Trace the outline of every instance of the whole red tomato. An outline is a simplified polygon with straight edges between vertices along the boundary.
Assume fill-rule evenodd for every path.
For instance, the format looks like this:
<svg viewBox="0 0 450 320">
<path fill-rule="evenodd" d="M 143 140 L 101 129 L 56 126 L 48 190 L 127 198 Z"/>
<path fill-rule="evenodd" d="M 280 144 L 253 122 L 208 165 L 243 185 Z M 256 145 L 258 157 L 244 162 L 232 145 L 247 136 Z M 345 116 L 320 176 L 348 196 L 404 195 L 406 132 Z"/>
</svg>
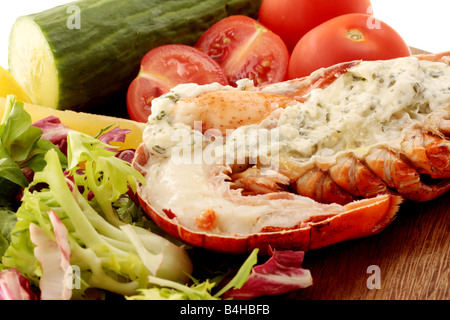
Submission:
<svg viewBox="0 0 450 320">
<path fill-rule="evenodd" d="M 392 28 L 384 22 L 366 14 L 347 14 L 332 19 L 323 23 L 306 34 L 297 44 L 292 53 L 289 64 L 288 77 L 290 79 L 298 78 L 309 75 L 312 72 L 323 67 L 328 67 L 338 63 L 355 60 L 385 60 L 412 55 L 408 46 L 399 34 Z"/>
<path fill-rule="evenodd" d="M 262 0 L 259 12 L 259 21 L 269 29 L 280 36 L 284 41 L 289 51 L 291 52 L 299 40 L 310 30 L 322 23 L 337 16 L 350 13 L 371 13 L 371 4 L 370 0 Z"/>
</svg>

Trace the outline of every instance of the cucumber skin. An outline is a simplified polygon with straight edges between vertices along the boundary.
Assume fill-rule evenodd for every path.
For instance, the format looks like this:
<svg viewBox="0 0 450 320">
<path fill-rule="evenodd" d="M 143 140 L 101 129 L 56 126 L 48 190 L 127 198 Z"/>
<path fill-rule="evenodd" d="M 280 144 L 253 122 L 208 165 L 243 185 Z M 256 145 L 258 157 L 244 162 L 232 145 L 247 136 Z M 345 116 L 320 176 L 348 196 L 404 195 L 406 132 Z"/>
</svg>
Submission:
<svg viewBox="0 0 450 320">
<path fill-rule="evenodd" d="M 139 71 L 141 59 L 151 49 L 164 44 L 175 43 L 193 45 L 205 30 L 214 23 L 227 16 L 237 14 L 247 15 L 256 18 L 261 0 L 173 0 L 81 0 L 27 16 L 35 21 L 41 29 L 53 53 L 58 74 L 59 90 L 59 102 L 56 108 L 89 111 L 119 92 L 124 92 Z M 79 29 L 69 29 L 66 24 L 70 14 L 66 10 L 71 4 L 80 7 L 81 25 Z"/>
</svg>

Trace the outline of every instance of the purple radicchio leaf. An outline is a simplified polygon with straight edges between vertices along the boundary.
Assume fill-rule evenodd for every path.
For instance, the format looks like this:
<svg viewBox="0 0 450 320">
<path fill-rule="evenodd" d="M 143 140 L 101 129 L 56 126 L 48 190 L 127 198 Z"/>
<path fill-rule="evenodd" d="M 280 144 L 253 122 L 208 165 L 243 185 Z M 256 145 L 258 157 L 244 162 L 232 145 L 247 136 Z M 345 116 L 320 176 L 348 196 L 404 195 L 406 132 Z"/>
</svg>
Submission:
<svg viewBox="0 0 450 320">
<path fill-rule="evenodd" d="M 13 268 L 5 270 L 0 273 L 0 300 L 37 300 L 38 296 L 31 290 L 30 285 L 30 281 L 25 277 L 19 273 L 17 269 Z"/>
<path fill-rule="evenodd" d="M 304 251 L 279 251 L 275 250 L 270 258 L 263 264 L 253 267 L 248 279 L 240 289 L 234 289 L 226 292 L 223 298 L 231 298 L 235 300 L 247 300 L 266 295 L 278 295 L 292 291 L 305 288 L 312 285 L 312 277 L 309 270 L 303 269 L 301 265 L 303 261 L 304 255 Z"/>
<path fill-rule="evenodd" d="M 45 139 L 50 141 L 60 149 L 63 154 L 67 155 L 67 134 L 71 129 L 65 125 L 61 123 L 60 119 L 55 116 L 50 116 L 43 119 L 37 121 L 32 125 L 41 129 L 43 133 L 40 139 Z"/>
</svg>

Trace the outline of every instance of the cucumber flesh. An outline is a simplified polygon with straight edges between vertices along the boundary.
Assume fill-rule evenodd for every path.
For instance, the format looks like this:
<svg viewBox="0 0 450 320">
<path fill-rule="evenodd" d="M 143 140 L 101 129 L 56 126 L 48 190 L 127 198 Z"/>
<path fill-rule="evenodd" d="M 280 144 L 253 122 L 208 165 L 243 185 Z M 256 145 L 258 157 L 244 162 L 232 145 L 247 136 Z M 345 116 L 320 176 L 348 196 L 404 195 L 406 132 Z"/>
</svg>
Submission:
<svg viewBox="0 0 450 320">
<path fill-rule="evenodd" d="M 9 55 L 8 60 L 10 66 L 14 66 L 14 71 L 11 72 L 16 80 L 29 95 L 32 101 L 44 106 L 49 106 L 54 108 L 57 106 L 59 93 L 58 86 L 57 70 L 54 58 L 48 42 L 38 25 L 31 19 L 27 17 L 20 17 L 15 23 L 10 36 L 9 45 L 10 52 L 20 52 L 20 54 Z"/>
</svg>

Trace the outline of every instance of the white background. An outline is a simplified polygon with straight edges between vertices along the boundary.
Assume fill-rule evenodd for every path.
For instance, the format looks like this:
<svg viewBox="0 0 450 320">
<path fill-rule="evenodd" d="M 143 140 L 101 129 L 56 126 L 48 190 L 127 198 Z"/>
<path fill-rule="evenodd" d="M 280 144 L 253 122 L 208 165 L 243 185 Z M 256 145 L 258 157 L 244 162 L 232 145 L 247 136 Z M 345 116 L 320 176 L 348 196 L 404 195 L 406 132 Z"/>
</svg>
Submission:
<svg viewBox="0 0 450 320">
<path fill-rule="evenodd" d="M 410 46 L 433 52 L 450 51 L 450 0 L 371 0 L 375 17 L 385 22 L 395 29 L 405 40 Z M 15 20 L 19 16 L 42 11 L 55 6 L 66 3 L 71 2 L 66 0 L 13 0 L 11 1 L 1 0 L 0 9 L 0 65 L 6 69 L 8 66 L 7 54 L 8 56 L 8 39 L 11 28 Z"/>
</svg>

